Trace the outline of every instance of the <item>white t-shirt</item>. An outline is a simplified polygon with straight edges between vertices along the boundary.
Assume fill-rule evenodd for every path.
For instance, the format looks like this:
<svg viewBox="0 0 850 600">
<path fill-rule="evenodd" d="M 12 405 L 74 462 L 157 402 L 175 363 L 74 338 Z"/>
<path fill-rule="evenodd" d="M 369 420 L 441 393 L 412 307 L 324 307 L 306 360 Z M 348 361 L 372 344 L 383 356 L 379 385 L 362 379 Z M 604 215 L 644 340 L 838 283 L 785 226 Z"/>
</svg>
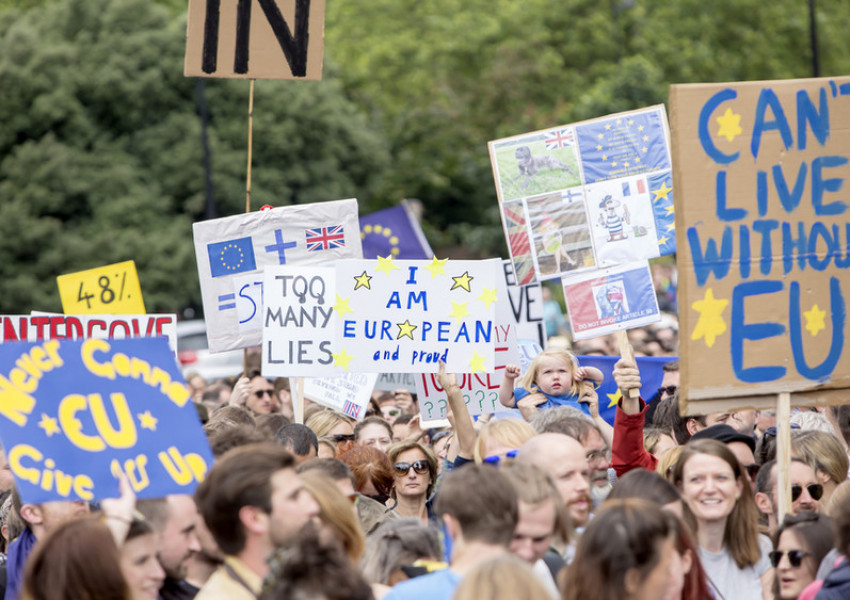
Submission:
<svg viewBox="0 0 850 600">
<path fill-rule="evenodd" d="M 727 600 L 757 600 L 762 598 L 762 591 L 761 576 L 771 567 L 768 555 L 772 550 L 772 544 L 767 536 L 759 534 L 759 544 L 761 552 L 761 557 L 755 565 L 740 569 L 735 562 L 726 545 L 720 553 L 712 553 L 700 547 L 699 552 L 703 567 L 708 575 L 711 585 L 718 597 Z"/>
</svg>

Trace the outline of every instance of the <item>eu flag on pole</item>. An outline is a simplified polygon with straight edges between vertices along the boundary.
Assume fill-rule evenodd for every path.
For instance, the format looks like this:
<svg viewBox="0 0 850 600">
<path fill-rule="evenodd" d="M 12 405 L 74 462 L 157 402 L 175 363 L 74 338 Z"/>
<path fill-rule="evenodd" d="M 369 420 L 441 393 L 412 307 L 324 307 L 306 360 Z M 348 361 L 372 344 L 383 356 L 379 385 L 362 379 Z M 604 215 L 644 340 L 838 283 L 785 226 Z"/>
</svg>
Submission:
<svg viewBox="0 0 850 600">
<path fill-rule="evenodd" d="M 244 237 L 236 239 L 207 244 L 210 263 L 210 269 L 212 278 L 256 270 L 256 263 L 254 254 L 252 237 Z"/>
<path fill-rule="evenodd" d="M 399 259 L 426 259 L 433 258 L 434 254 L 418 222 L 405 202 L 401 204 L 363 216 L 359 218 L 363 253 L 363 258 L 374 259 L 379 256 L 383 257 L 392 256 Z"/>
</svg>

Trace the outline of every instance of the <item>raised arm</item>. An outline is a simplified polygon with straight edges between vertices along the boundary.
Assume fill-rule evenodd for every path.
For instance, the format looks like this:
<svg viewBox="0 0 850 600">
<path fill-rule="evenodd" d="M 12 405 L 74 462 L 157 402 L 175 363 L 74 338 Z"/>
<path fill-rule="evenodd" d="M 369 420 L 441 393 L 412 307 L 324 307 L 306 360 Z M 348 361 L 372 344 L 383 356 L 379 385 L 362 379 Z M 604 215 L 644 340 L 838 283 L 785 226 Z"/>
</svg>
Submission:
<svg viewBox="0 0 850 600">
<path fill-rule="evenodd" d="M 467 459 L 473 459 L 473 451 L 476 436 L 472 420 L 457 381 L 455 374 L 446 374 L 445 365 L 441 360 L 438 375 L 438 382 L 446 393 L 448 403 L 452 413 L 454 421 L 455 438 L 457 442 L 457 456 Z"/>
<path fill-rule="evenodd" d="M 520 374 L 520 367 L 513 364 L 507 364 L 505 370 L 498 394 L 499 401 L 504 406 L 508 408 L 514 408 L 514 383 L 516 379 Z"/>
</svg>

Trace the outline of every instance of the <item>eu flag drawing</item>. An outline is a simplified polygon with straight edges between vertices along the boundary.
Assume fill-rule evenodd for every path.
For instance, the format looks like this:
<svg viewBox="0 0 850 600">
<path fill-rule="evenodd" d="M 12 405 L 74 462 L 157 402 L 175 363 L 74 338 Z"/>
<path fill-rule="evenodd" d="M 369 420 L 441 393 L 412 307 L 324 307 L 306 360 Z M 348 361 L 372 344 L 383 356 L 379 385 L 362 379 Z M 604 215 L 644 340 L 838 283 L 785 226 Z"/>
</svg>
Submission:
<svg viewBox="0 0 850 600">
<path fill-rule="evenodd" d="M 256 263 L 254 254 L 252 237 L 244 237 L 221 242 L 211 243 L 207 245 L 210 263 L 210 270 L 212 278 L 256 270 Z"/>
<path fill-rule="evenodd" d="M 431 259 L 434 254 L 416 218 L 405 203 L 402 204 L 362 216 L 359 220 L 360 224 L 363 258 L 372 259 L 391 256 L 398 259 Z"/>
</svg>

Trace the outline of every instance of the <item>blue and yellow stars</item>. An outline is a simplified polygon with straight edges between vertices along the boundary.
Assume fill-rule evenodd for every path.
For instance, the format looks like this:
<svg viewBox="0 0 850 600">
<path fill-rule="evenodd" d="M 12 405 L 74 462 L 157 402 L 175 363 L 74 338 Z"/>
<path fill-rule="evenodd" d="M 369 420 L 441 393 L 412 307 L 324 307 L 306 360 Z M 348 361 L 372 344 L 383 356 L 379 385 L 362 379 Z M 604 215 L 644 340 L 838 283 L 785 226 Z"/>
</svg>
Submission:
<svg viewBox="0 0 850 600">
<path fill-rule="evenodd" d="M 369 290 L 371 289 L 370 282 L 372 277 L 368 275 L 365 269 L 362 274 L 354 277 L 356 284 L 354 289 L 355 291 L 360 288 L 363 287 Z"/>
<path fill-rule="evenodd" d="M 656 202 L 662 199 L 668 200 L 668 194 L 672 191 L 672 187 L 668 187 L 666 180 L 659 189 L 651 191 L 655 195 L 652 202 Z"/>
<path fill-rule="evenodd" d="M 699 318 L 691 336 L 691 340 L 703 339 L 707 347 L 711 348 L 715 344 L 716 338 L 726 332 L 727 328 L 726 322 L 722 314 L 729 302 L 728 300 L 715 298 L 713 292 L 713 288 L 707 288 L 703 299 L 695 301 L 691 307 L 700 314 Z"/>
<path fill-rule="evenodd" d="M 470 283 L 474 278 L 468 275 L 468 271 L 461 276 L 456 277 L 452 277 L 454 284 L 449 291 L 459 288 L 463 289 L 468 292 L 471 292 Z"/>
<path fill-rule="evenodd" d="M 156 428 L 158 421 L 151 413 L 150 411 L 145 411 L 145 412 L 137 414 L 139 421 L 140 427 L 152 431 L 156 431 Z"/>
<path fill-rule="evenodd" d="M 608 407 L 609 408 L 616 406 L 622 397 L 622 394 L 619 388 L 618 388 L 615 393 L 611 394 L 612 393 L 606 394 L 609 400 Z"/>
<path fill-rule="evenodd" d="M 820 309 L 817 304 L 814 304 L 812 308 L 808 311 L 802 312 L 806 320 L 806 329 L 813 337 L 826 328 L 825 321 L 826 311 Z"/>
</svg>

